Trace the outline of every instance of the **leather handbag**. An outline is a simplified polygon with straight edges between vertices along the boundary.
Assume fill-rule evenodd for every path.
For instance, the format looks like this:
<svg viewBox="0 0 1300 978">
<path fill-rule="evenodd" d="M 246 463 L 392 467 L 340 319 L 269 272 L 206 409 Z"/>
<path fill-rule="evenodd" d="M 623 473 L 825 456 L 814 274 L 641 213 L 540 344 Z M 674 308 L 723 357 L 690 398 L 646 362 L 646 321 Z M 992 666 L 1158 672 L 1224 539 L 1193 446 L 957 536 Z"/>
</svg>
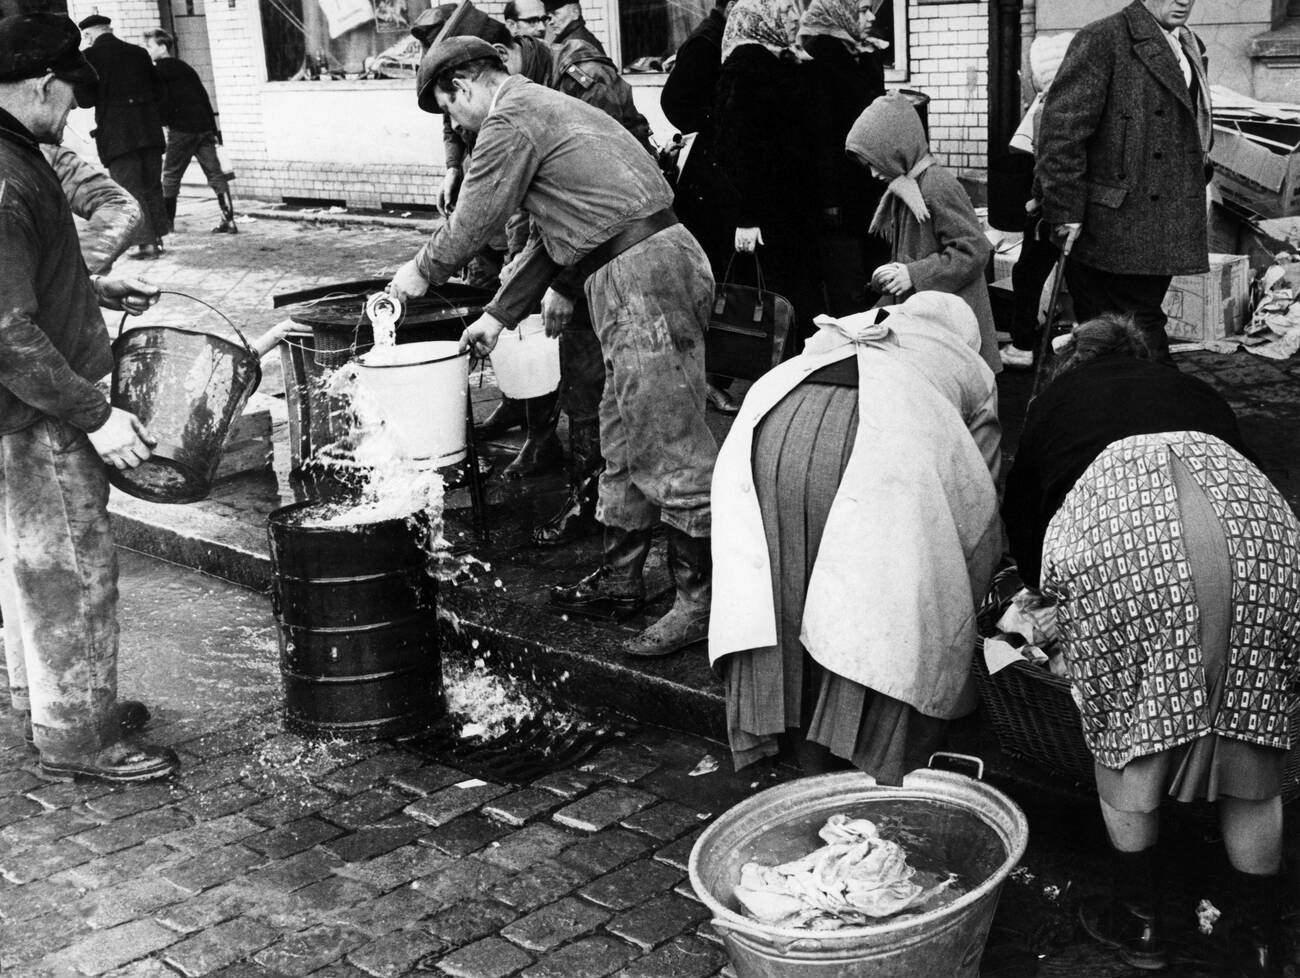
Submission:
<svg viewBox="0 0 1300 978">
<path fill-rule="evenodd" d="M 793 306 L 785 297 L 765 289 L 760 265 L 755 255 L 757 287 L 730 282 L 733 258 L 715 292 L 715 299 L 705 337 L 705 364 L 707 373 L 733 379 L 755 380 L 781 362 L 794 318 Z"/>
</svg>

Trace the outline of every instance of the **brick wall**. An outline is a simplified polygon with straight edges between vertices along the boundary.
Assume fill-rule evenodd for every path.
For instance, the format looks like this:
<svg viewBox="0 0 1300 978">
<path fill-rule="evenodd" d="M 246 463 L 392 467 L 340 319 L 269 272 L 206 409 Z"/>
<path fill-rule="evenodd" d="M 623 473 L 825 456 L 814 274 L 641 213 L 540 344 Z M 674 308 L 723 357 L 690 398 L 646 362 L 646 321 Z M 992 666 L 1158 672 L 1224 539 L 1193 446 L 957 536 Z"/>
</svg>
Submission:
<svg viewBox="0 0 1300 978">
<path fill-rule="evenodd" d="M 988 2 L 965 3 L 909 3 L 910 77 L 905 87 L 919 89 L 930 96 L 929 117 L 931 147 L 937 159 L 956 171 L 985 171 L 987 166 L 988 88 Z"/>
<path fill-rule="evenodd" d="M 112 19 L 114 33 L 123 40 L 136 44 L 140 43 L 142 33 L 146 30 L 162 26 L 157 0 L 68 0 L 68 14 L 75 22 L 96 12 Z"/>
</svg>

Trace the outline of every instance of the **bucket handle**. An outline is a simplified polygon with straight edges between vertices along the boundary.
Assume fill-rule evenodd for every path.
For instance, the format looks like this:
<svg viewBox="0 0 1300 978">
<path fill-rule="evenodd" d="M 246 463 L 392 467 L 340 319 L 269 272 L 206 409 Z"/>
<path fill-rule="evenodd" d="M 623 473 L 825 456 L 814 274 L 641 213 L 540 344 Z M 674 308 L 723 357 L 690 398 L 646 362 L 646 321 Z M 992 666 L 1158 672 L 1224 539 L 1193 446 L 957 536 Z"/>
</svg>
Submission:
<svg viewBox="0 0 1300 978">
<path fill-rule="evenodd" d="M 783 954 L 794 951 L 812 953 L 823 950 L 822 942 L 816 938 L 808 937 L 797 938 L 787 941 L 776 941 L 771 933 L 739 921 L 725 920 L 715 916 L 711 922 L 712 926 L 718 931 L 728 931 L 758 940 L 767 945 L 776 947 Z"/>
<path fill-rule="evenodd" d="M 173 295 L 178 297 L 185 298 L 203 305 L 216 314 L 230 326 L 239 338 L 245 349 L 251 356 L 260 359 L 254 351 L 242 330 L 222 311 L 208 302 L 195 296 L 175 290 L 159 289 L 159 295 Z M 129 313 L 124 312 L 120 322 L 117 337 L 121 337 Z"/>
<path fill-rule="evenodd" d="M 931 755 L 927 764 L 927 768 L 934 769 L 936 759 L 951 762 L 955 762 L 959 765 L 968 765 L 974 769 L 973 780 L 983 781 L 985 767 L 982 759 L 974 755 L 945 751 L 938 751 Z"/>
</svg>

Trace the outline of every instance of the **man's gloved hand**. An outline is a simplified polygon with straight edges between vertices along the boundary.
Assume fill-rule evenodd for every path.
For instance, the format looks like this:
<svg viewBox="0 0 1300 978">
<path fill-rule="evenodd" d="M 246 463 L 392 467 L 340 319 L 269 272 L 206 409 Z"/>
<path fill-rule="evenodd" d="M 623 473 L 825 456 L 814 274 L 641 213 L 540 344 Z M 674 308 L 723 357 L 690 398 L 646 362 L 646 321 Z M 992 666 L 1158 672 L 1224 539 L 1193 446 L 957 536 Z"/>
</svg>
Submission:
<svg viewBox="0 0 1300 978">
<path fill-rule="evenodd" d="M 413 297 L 419 297 L 425 295 L 429 287 L 429 282 L 418 269 L 416 263 L 413 258 L 400 268 L 386 287 L 386 291 L 404 303 Z"/>
<path fill-rule="evenodd" d="M 550 337 L 558 337 L 568 326 L 572 320 L 575 306 L 575 302 L 549 287 L 541 302 L 541 312 L 546 335 Z"/>
<path fill-rule="evenodd" d="M 443 214 L 449 216 L 454 210 L 461 181 L 461 170 L 457 167 L 447 167 L 438 194 L 437 202 L 440 210 Z"/>
<path fill-rule="evenodd" d="M 460 351 L 471 350 L 476 356 L 485 357 L 492 352 L 505 325 L 489 314 L 485 313 L 465 329 L 460 340 Z"/>
<path fill-rule="evenodd" d="M 122 311 L 132 315 L 139 315 L 156 303 L 160 296 L 160 289 L 140 279 L 97 276 L 92 279 L 102 307 L 112 310 Z"/>
<path fill-rule="evenodd" d="M 738 227 L 735 232 L 734 245 L 735 251 L 739 253 L 753 253 L 759 245 L 764 244 L 760 227 Z"/>
<path fill-rule="evenodd" d="M 1069 254 L 1082 229 L 1081 222 L 1058 224 L 1055 229 L 1055 234 L 1058 243 L 1064 253 Z"/>
<path fill-rule="evenodd" d="M 136 467 L 149 458 L 156 441 L 148 432 L 138 416 L 114 406 L 107 420 L 99 428 L 87 433 L 91 444 L 104 462 L 122 470 Z"/>
</svg>

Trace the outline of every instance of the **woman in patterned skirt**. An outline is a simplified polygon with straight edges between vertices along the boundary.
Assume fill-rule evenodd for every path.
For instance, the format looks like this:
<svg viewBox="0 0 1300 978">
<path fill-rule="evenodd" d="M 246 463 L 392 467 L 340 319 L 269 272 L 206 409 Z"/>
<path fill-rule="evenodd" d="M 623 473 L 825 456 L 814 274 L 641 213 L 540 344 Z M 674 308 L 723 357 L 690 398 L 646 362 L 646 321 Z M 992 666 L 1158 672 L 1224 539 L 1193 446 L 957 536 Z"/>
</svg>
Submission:
<svg viewBox="0 0 1300 978">
<path fill-rule="evenodd" d="M 1279 974 L 1274 935 L 1280 891 L 1282 829 L 1281 784 L 1288 737 L 1287 711 L 1300 653 L 1300 526 L 1285 500 L 1248 458 L 1233 412 L 1212 387 L 1153 358 L 1144 338 L 1129 319 L 1110 315 L 1076 327 L 1051 385 L 1031 404 L 1002 507 L 1009 539 L 1025 582 L 1057 598 L 1062 646 L 1095 768 L 1103 818 L 1115 853 L 1116 893 L 1084 903 L 1080 913 L 1086 930 L 1133 966 L 1155 970 L 1168 963 L 1160 938 L 1157 844 L 1161 798 L 1217 801 L 1235 898 L 1229 905 L 1231 966 L 1241 974 Z"/>
<path fill-rule="evenodd" d="M 973 310 L 957 296 L 922 291 L 898 306 L 826 321 L 802 353 L 755 383 L 718 456 L 713 483 L 714 586 L 710 635 L 710 657 L 725 679 L 729 738 L 737 769 L 788 749 L 810 774 L 844 760 L 887 783 L 896 784 L 940 745 L 948 720 L 974 709 L 969 673 L 974 639 L 975 595 L 982 595 L 1002 546 L 995 483 L 1001 455 L 994 375 L 979 357 L 979 330 Z"/>
</svg>

